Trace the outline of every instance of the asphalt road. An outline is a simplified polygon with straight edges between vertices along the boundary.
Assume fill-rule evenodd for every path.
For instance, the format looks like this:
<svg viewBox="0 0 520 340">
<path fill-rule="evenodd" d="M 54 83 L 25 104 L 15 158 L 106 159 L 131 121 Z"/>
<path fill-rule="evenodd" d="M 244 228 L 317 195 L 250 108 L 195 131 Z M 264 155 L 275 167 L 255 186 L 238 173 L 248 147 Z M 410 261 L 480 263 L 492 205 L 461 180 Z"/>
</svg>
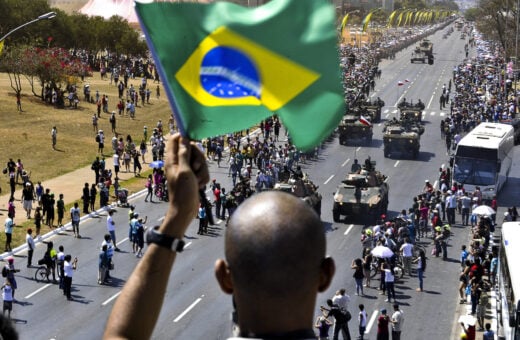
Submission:
<svg viewBox="0 0 520 340">
<path fill-rule="evenodd" d="M 329 290 L 317 297 L 316 316 L 320 307 L 338 288 L 345 287 L 351 296 L 350 311 L 356 316 L 358 303 L 364 303 L 369 313 L 368 338 L 374 339 L 377 326 L 373 321 L 381 307 L 392 308 L 375 289 L 365 289 L 365 297 L 354 296 L 355 286 L 350 267 L 351 260 L 361 255 L 360 233 L 363 226 L 332 222 L 332 193 L 351 167 L 354 157 L 362 162 L 368 155 L 377 162 L 377 168 L 387 175 L 390 188 L 389 214 L 394 214 L 411 205 L 411 198 L 423 188 L 425 178 L 435 183 L 439 166 L 447 161 L 444 143 L 440 138 L 439 123 L 446 113 L 439 110 L 439 97 L 442 85 L 450 80 L 452 68 L 464 58 L 464 42 L 456 33 L 442 40 L 442 30 L 430 37 L 434 45 L 435 65 L 411 64 L 409 58 L 413 47 L 398 53 L 395 60 L 385 60 L 380 65 L 383 71 L 372 96 L 381 97 L 388 105 L 383 108 L 382 119 L 389 119 L 396 115 L 396 104 L 403 96 L 415 102 L 420 98 L 427 106 L 424 116 L 426 130 L 421 139 L 420 156 L 415 160 L 383 157 L 381 123 L 374 126 L 374 140 L 370 146 L 340 146 L 337 138 L 324 144 L 317 161 L 312 161 L 302 166 L 319 188 L 323 196 L 322 217 L 328 242 L 328 253 L 336 259 L 337 272 Z M 106 320 L 121 288 L 139 259 L 131 253 L 131 247 L 126 239 L 128 232 L 127 208 L 119 208 L 115 216 L 118 244 L 123 251 L 114 255 L 115 269 L 112 274 L 114 278 L 111 286 L 97 286 L 97 255 L 105 231 L 106 215 L 91 219 L 81 224 L 82 239 L 74 239 L 69 231 L 53 237 L 55 246 L 64 245 L 66 252 L 78 257 L 79 267 L 73 278 L 73 301 L 68 302 L 55 284 L 36 283 L 33 279 L 35 268 L 25 269 L 25 252 L 17 256 L 15 263 L 20 269 L 16 297 L 19 301 L 12 309 L 22 339 L 99 339 L 102 335 Z M 194 220 L 186 235 L 186 250 L 178 257 L 170 279 L 167 296 L 153 338 L 158 339 L 225 339 L 231 335 L 231 297 L 221 293 L 212 273 L 215 259 L 223 256 L 223 224 L 212 227 L 209 236 L 197 236 L 198 221 Z M 461 244 L 467 240 L 469 230 L 454 226 L 454 237 L 450 240 L 449 261 L 445 262 L 430 257 L 425 275 L 425 293 L 416 293 L 417 278 L 405 278 L 396 285 L 397 298 L 405 315 L 403 339 L 450 339 L 457 331 L 457 287 L 458 255 Z M 137 210 L 143 216 L 148 215 L 148 226 L 159 224 L 166 208 L 166 203 L 145 203 L 142 195 L 136 199 Z M 232 186 L 227 175 L 227 169 L 211 164 L 211 176 L 228 188 Z M 43 256 L 44 248 L 40 244 L 35 253 L 35 262 Z M 357 335 L 354 319 L 350 324 L 351 335 Z M 508 192 L 508 206 L 513 202 L 513 195 Z M 396 82 L 407 80 L 404 86 L 398 87 Z M 519 184 L 515 177 L 509 182 Z"/>
</svg>

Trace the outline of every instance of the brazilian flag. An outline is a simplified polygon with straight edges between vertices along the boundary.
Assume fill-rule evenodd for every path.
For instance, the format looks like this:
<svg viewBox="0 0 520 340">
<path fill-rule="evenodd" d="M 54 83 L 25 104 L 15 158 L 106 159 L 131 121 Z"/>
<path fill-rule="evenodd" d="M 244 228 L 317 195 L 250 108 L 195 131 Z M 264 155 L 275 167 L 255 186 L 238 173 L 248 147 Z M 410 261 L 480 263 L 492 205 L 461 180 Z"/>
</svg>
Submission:
<svg viewBox="0 0 520 340">
<path fill-rule="evenodd" d="M 182 134 L 193 139 L 200 139 L 245 129 L 274 114 L 278 115 L 290 133 L 294 144 L 304 150 L 313 148 L 331 133 L 341 119 L 345 104 L 341 85 L 336 33 L 334 26 L 334 10 L 327 0 L 275 0 L 257 8 L 246 8 L 232 3 L 216 2 L 209 4 L 157 2 L 151 3 L 136 3 L 136 11 L 156 63 L 179 127 Z"/>
</svg>

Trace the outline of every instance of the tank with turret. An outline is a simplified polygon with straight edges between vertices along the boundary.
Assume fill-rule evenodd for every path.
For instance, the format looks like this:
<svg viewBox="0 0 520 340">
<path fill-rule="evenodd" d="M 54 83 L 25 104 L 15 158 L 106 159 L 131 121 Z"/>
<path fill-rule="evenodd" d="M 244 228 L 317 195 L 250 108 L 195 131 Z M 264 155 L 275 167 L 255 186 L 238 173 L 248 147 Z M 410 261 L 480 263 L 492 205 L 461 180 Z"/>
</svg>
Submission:
<svg viewBox="0 0 520 340">
<path fill-rule="evenodd" d="M 318 187 L 308 178 L 307 174 L 303 174 L 303 177 L 297 176 L 292 176 L 287 181 L 277 182 L 274 186 L 274 190 L 282 191 L 293 194 L 295 196 L 300 198 L 315 210 L 319 217 L 321 214 L 321 207 L 322 195 L 317 191 Z"/>
<path fill-rule="evenodd" d="M 386 179 L 387 177 L 375 169 L 375 162 L 371 161 L 368 167 L 365 161 L 365 166 L 358 172 L 350 172 L 337 188 L 334 194 L 333 211 L 332 210 L 334 222 L 340 222 L 343 215 L 346 223 L 358 222 L 366 225 L 375 223 L 378 218 L 388 210 L 389 187 Z"/>
</svg>

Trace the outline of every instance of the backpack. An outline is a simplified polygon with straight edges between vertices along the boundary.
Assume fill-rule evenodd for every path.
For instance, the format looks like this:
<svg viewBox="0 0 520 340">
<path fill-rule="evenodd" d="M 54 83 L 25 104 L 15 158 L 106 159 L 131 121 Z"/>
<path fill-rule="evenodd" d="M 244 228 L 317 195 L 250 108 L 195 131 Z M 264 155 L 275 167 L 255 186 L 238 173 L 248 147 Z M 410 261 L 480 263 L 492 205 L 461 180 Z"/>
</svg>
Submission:
<svg viewBox="0 0 520 340">
<path fill-rule="evenodd" d="M 2 270 L 2 275 L 4 278 L 7 277 L 8 273 L 8 269 L 4 266 Z"/>
<path fill-rule="evenodd" d="M 100 135 L 98 134 L 97 136 L 96 134 L 95 141 L 99 143 L 100 141 Z"/>
</svg>

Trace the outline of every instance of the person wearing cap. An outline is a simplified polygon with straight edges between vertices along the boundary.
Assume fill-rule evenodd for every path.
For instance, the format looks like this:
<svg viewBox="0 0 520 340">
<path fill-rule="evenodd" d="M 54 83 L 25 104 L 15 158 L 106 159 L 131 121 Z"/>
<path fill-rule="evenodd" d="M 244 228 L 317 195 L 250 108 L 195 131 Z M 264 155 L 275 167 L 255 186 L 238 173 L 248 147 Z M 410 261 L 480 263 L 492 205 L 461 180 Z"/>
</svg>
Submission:
<svg viewBox="0 0 520 340">
<path fill-rule="evenodd" d="M 7 259 L 7 264 L 5 264 L 4 268 L 2 271 L 2 275 L 10 282 L 12 289 L 12 295 L 13 301 L 17 301 L 15 299 L 15 291 L 17 288 L 17 283 L 15 278 L 15 274 L 16 272 L 20 272 L 20 270 L 15 268 L 14 265 L 14 258 L 10 255 Z M 5 272 L 5 276 L 4 276 L 4 272 Z"/>
<path fill-rule="evenodd" d="M 103 130 L 99 130 L 97 136 L 96 135 L 96 140 L 98 143 L 98 153 L 102 155 L 103 155 L 104 143 L 105 138 Z"/>
<path fill-rule="evenodd" d="M 35 200 L 34 191 L 31 183 L 29 181 L 27 182 L 26 182 L 22 191 L 22 195 L 21 198 L 23 205 L 23 207 L 27 214 L 27 219 L 31 218 L 32 205 L 34 200 Z"/>
<path fill-rule="evenodd" d="M 14 290 L 12 287 L 10 280 L 6 278 L 4 283 L 1 288 L 2 289 L 3 311 L 3 315 L 7 314 L 8 319 L 12 318 L 10 317 L 12 309 L 12 305 L 14 298 L 13 293 L 14 295 Z"/>
<path fill-rule="evenodd" d="M 380 314 L 378 318 L 377 329 L 377 334 L 376 339 L 379 340 L 389 340 L 389 330 L 388 326 L 390 321 L 389 315 L 388 317 L 386 308 L 382 308 L 380 311 Z"/>
</svg>

